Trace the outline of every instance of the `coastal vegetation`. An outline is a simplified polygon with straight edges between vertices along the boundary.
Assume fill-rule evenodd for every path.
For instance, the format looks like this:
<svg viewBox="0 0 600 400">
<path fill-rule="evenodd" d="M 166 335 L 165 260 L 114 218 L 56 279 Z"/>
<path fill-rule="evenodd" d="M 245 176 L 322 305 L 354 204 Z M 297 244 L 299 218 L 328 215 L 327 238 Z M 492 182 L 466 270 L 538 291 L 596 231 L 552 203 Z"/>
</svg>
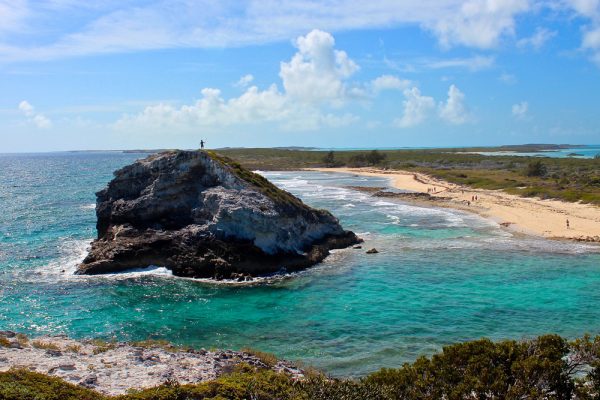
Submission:
<svg viewBox="0 0 600 400">
<path fill-rule="evenodd" d="M 261 192 L 274 201 L 292 205 L 303 208 L 305 206 L 298 198 L 279 188 L 261 175 L 253 172 L 245 168 L 239 163 L 232 159 L 212 151 L 205 152 L 214 160 L 227 167 L 228 167 L 233 174 L 244 181 L 249 183 L 258 188 Z"/>
<path fill-rule="evenodd" d="M 239 365 L 235 370 L 212 381 L 182 386 L 174 381 L 168 381 L 159 387 L 141 390 L 133 390 L 123 396 L 109 397 L 95 391 L 70 384 L 58 378 L 22 369 L 16 369 L 0 373 L 0 398 L 8 400 L 73 400 L 77 399 L 104 400 L 130 400 L 255 399 L 270 400 L 281 399 L 298 400 L 341 399 L 353 400 L 456 399 L 596 399 L 600 396 L 600 336 L 593 338 L 588 336 L 571 341 L 556 335 L 546 335 L 530 340 L 506 340 L 498 342 L 483 339 L 447 346 L 431 357 L 421 357 L 396 369 L 382 369 L 361 379 L 336 379 L 317 372 L 306 373 L 304 379 L 296 379 L 289 375 L 246 364 Z"/>
<path fill-rule="evenodd" d="M 473 154 L 474 149 L 451 149 L 397 150 L 364 151 L 318 151 L 275 149 L 222 149 L 217 152 L 223 154 L 249 169 L 270 170 L 290 170 L 315 167 L 355 167 L 374 166 L 378 168 L 404 170 L 424 173 L 453 183 L 481 189 L 503 190 L 511 194 L 527 197 L 553 198 L 571 202 L 578 201 L 600 205 L 600 159 L 534 157 L 507 155 L 492 155 Z"/>
</svg>

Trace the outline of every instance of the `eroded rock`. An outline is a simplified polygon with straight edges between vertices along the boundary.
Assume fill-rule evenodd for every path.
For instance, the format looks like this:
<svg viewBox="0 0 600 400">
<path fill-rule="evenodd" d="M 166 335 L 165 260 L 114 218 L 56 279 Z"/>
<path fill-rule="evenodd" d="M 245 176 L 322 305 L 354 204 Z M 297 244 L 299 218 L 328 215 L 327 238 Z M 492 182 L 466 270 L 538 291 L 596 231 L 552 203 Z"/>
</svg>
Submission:
<svg viewBox="0 0 600 400">
<path fill-rule="evenodd" d="M 115 172 L 115 176 L 105 189 L 97 193 L 96 209 L 98 238 L 94 241 L 90 252 L 78 269 L 78 274 L 94 274 L 109 273 L 154 265 L 168 268 L 176 275 L 185 277 L 248 280 L 253 276 L 270 274 L 282 270 L 293 271 L 303 269 L 322 261 L 331 249 L 344 248 L 360 242 L 354 233 L 343 229 L 336 218 L 327 211 L 310 208 L 293 195 L 276 187 L 262 176 L 246 170 L 233 161 L 213 153 L 201 151 L 171 151 L 157 154 L 138 161 Z"/>
</svg>

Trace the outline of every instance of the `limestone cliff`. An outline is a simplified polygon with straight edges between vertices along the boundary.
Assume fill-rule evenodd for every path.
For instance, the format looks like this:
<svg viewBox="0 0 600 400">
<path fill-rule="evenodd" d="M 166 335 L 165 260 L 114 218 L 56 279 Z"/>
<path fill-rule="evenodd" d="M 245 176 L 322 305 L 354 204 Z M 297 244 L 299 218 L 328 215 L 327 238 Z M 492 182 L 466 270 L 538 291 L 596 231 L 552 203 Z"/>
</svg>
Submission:
<svg viewBox="0 0 600 400">
<path fill-rule="evenodd" d="M 152 265 L 168 267 L 177 276 L 224 278 L 254 276 L 272 273 L 284 268 L 290 271 L 305 268 L 323 260 L 332 248 L 343 248 L 360 241 L 352 232 L 343 230 L 336 218 L 326 211 L 312 209 L 291 194 L 278 188 L 261 176 L 246 170 L 236 163 L 215 153 L 202 151 L 169 151 L 147 157 L 117 171 L 114 178 L 105 189 L 97 193 L 96 209 L 98 238 L 94 241 L 90 252 L 78 269 L 79 274 L 93 274 L 113 272 Z"/>
</svg>

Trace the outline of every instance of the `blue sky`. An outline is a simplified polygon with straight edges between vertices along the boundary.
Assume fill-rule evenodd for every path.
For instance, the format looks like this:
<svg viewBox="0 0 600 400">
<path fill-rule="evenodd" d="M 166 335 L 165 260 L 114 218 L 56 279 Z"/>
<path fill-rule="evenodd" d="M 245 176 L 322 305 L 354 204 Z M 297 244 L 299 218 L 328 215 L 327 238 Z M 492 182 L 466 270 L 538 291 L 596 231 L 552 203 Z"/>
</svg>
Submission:
<svg viewBox="0 0 600 400">
<path fill-rule="evenodd" d="M 71 0 L 0 0 L 0 152 L 106 149 L 196 147 L 201 137 L 212 147 L 239 146 L 394 147 L 490 145 L 526 143 L 600 143 L 600 0 L 467 0 L 275 1 L 114 1 L 82 2 Z"/>
</svg>

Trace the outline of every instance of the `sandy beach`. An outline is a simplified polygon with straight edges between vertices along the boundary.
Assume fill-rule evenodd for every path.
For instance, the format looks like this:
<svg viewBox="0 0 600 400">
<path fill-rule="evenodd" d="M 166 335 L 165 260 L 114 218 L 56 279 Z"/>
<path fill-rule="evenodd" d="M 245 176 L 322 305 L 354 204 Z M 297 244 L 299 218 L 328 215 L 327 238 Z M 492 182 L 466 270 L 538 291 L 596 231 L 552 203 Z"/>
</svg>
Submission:
<svg viewBox="0 0 600 400">
<path fill-rule="evenodd" d="M 423 193 L 430 193 L 432 197 L 442 198 L 446 201 L 436 201 L 435 205 L 470 211 L 491 219 L 515 232 L 549 238 L 600 242 L 600 207 L 586 204 L 565 202 L 557 200 L 544 200 L 537 198 L 525 198 L 511 195 L 499 190 L 474 189 L 469 187 L 454 184 L 423 174 L 398 170 L 384 170 L 372 168 L 315 168 L 309 170 L 337 173 L 345 173 L 368 176 L 386 177 L 390 179 L 390 185 L 397 189 Z M 566 227 L 569 220 L 569 228 Z M 473 200 L 476 195 L 477 200 Z"/>
</svg>

